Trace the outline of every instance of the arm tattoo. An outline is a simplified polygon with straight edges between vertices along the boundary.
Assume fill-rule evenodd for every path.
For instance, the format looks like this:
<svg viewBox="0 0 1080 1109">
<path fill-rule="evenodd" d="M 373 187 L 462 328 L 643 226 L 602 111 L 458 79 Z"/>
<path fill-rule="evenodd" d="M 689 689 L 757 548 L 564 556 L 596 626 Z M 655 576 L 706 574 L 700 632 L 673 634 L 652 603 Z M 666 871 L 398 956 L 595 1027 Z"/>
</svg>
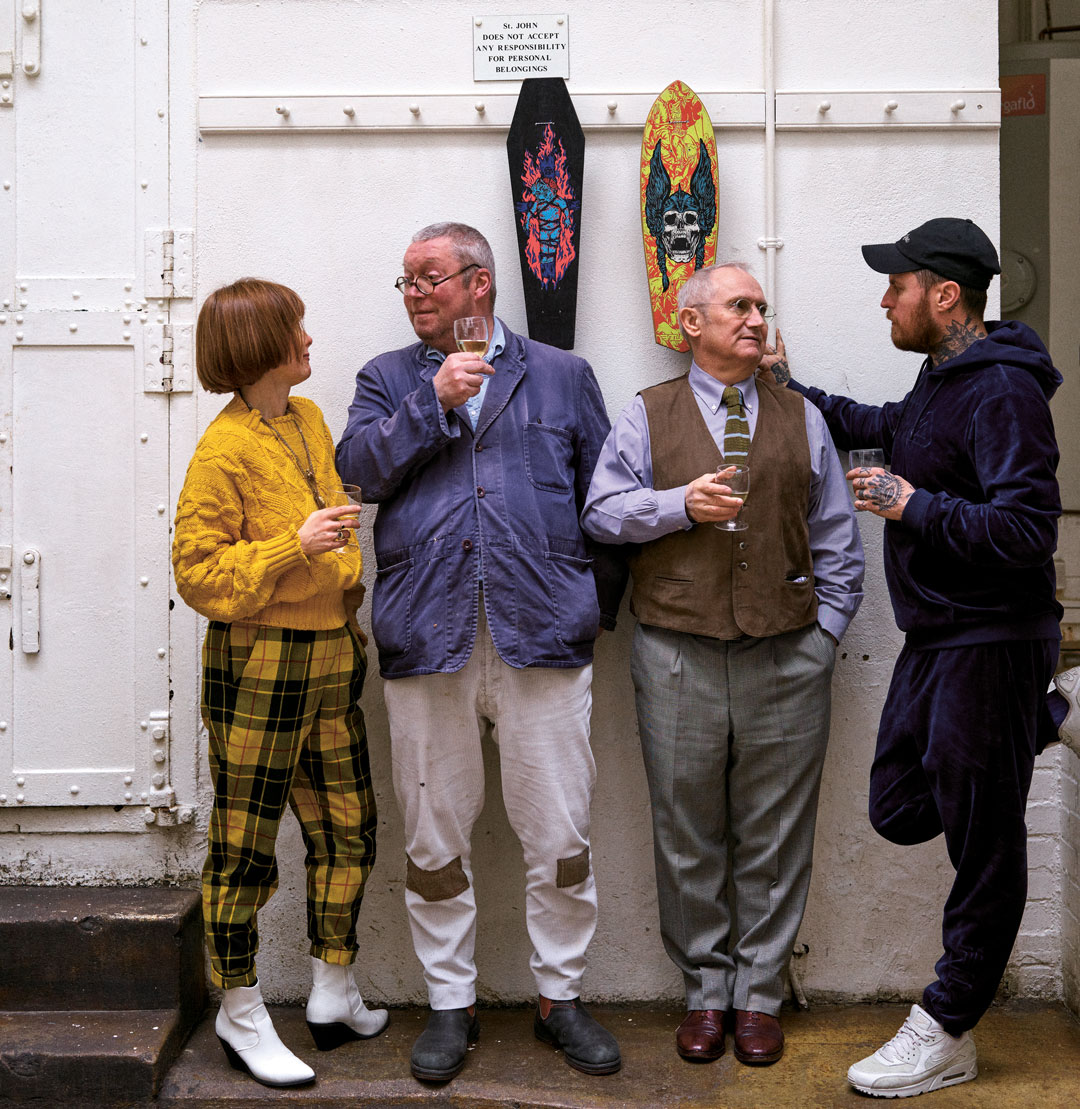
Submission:
<svg viewBox="0 0 1080 1109">
<path fill-rule="evenodd" d="M 975 342 L 986 337 L 986 331 L 980 319 L 967 316 L 962 323 L 955 320 L 950 322 L 943 338 L 930 352 L 932 364 L 936 366 L 960 354 Z"/>
<path fill-rule="evenodd" d="M 863 496 L 881 510 L 894 507 L 899 501 L 902 493 L 902 487 L 899 481 L 894 475 L 884 473 L 873 476 L 867 484 Z"/>
</svg>

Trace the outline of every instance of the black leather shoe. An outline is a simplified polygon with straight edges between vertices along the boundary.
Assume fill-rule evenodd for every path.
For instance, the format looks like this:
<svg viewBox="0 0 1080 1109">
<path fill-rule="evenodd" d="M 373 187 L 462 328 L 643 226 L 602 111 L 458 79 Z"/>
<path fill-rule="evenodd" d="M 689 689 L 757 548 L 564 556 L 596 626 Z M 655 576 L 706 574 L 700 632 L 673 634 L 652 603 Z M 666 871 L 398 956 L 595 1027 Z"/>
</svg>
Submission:
<svg viewBox="0 0 1080 1109">
<path fill-rule="evenodd" d="M 432 1010 L 425 1029 L 417 1039 L 411 1052 L 411 1073 L 418 1079 L 431 1082 L 446 1082 L 458 1074 L 464 1066 L 468 1046 L 476 1042 L 479 1036 L 479 1022 L 475 1014 L 470 1014 L 467 1008 L 445 1010 Z"/>
<path fill-rule="evenodd" d="M 579 998 L 565 1001 L 552 1001 L 547 1020 L 542 1019 L 538 1007 L 534 1020 L 534 1034 L 540 1040 L 562 1050 L 568 1065 L 590 1075 L 606 1075 L 618 1071 L 622 1065 L 620 1051 L 614 1036 L 604 1028 L 588 1013 Z"/>
</svg>

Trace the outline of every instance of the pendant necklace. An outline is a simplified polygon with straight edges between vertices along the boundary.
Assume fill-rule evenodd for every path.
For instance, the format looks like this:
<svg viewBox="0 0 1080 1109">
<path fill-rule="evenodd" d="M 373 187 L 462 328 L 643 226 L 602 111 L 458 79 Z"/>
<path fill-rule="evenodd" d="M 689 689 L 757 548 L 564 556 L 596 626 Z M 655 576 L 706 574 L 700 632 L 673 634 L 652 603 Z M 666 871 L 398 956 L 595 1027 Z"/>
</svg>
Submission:
<svg viewBox="0 0 1080 1109">
<path fill-rule="evenodd" d="M 299 457 L 287 441 L 267 419 L 260 412 L 260 420 L 272 433 L 286 449 L 294 461 L 310 490 L 318 509 L 326 508 L 326 503 L 319 492 L 309 449 L 301 427 L 299 421 L 293 416 L 294 425 L 302 443 L 307 463 L 306 470 Z"/>
</svg>

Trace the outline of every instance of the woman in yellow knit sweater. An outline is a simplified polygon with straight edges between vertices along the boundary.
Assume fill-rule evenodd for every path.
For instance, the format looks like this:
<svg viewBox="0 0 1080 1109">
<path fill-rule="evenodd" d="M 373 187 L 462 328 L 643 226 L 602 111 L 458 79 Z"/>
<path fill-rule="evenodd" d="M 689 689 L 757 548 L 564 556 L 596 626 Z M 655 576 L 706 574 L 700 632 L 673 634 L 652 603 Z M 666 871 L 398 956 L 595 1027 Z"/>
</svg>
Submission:
<svg viewBox="0 0 1080 1109">
<path fill-rule="evenodd" d="M 301 824 L 306 850 L 308 923 L 314 983 L 305 1014 L 316 1045 L 322 1049 L 379 1033 L 388 1021 L 387 1011 L 366 1009 L 351 973 L 357 949 L 356 926 L 364 885 L 375 856 L 376 815 L 360 696 L 367 664 L 353 616 L 362 596 L 360 550 L 352 534 L 356 509 L 331 496 L 342 484 L 335 469 L 332 439 L 316 404 L 289 392 L 311 375 L 303 303 L 292 289 L 250 278 L 211 293 L 199 313 L 195 356 L 200 381 L 209 392 L 236 394 L 207 428 L 190 463 L 176 513 L 173 560 L 177 589 L 186 602 L 209 621 L 203 652 L 202 717 L 208 730 L 214 801 L 203 881 L 204 920 L 213 981 L 224 991 L 215 1027 L 230 1063 L 268 1086 L 291 1086 L 311 1082 L 315 1072 L 280 1042 L 263 1003 L 255 971 L 256 913 L 277 887 L 274 841 L 287 804 Z"/>
</svg>

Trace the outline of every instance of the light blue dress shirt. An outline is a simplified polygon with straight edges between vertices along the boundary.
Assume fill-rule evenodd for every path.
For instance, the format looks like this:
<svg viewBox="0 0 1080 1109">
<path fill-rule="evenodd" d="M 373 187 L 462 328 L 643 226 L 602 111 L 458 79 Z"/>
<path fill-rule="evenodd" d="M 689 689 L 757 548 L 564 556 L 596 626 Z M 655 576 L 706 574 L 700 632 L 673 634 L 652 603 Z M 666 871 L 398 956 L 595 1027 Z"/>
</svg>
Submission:
<svg viewBox="0 0 1080 1109">
<path fill-rule="evenodd" d="M 604 443 L 581 517 L 582 529 L 596 540 L 608 543 L 644 542 L 696 526 L 685 514 L 685 487 L 654 490 L 649 432 L 644 402 L 639 394 L 621 413 Z M 804 409 L 812 475 L 807 520 L 819 610 L 817 621 L 839 641 L 861 603 L 864 561 L 861 539 L 844 473 L 820 411 L 804 398 Z M 722 399 L 724 385 L 692 363 L 688 380 L 707 427 L 717 446 L 716 464 L 720 463 L 727 411 Z M 741 390 L 752 441 L 756 428 L 759 401 L 755 375 L 735 384 Z"/>
</svg>

